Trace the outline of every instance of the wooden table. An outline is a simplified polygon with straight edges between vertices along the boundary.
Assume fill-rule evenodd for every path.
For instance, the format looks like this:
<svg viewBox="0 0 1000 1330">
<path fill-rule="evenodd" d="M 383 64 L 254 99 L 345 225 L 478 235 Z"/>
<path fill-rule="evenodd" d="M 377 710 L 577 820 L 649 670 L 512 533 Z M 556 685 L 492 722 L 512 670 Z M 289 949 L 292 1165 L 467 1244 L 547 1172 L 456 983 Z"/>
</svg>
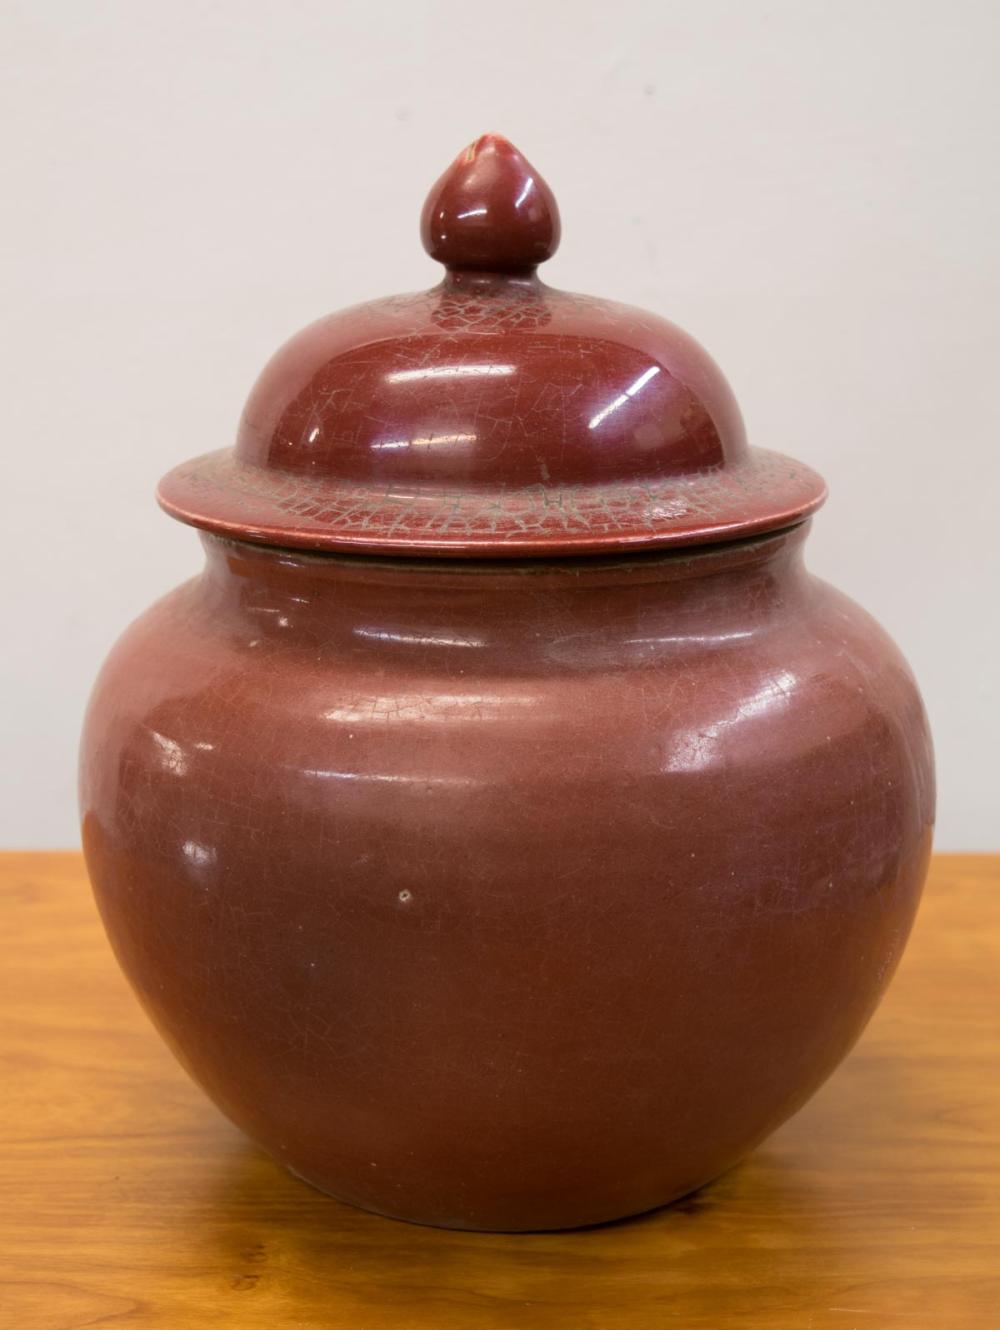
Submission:
<svg viewBox="0 0 1000 1330">
<path fill-rule="evenodd" d="M 417 1228 L 354 1211 L 295 1182 L 232 1128 L 189 1082 L 151 1030 L 120 977 L 99 924 L 78 855 L 11 854 L 0 857 L 0 901 L 4 943 L 0 1019 L 2 1152 L 0 1156 L 0 1325 L 6 1330 L 66 1330 L 70 1327 L 335 1327 L 419 1330 L 612 1330 L 663 1327 L 774 1330 L 958 1330 L 1000 1327 L 1000 856 L 941 856 L 936 860 L 914 937 L 889 995 L 855 1053 L 810 1104 L 740 1167 L 694 1197 L 666 1211 L 604 1228 L 550 1235 L 471 1235 Z"/>
</svg>

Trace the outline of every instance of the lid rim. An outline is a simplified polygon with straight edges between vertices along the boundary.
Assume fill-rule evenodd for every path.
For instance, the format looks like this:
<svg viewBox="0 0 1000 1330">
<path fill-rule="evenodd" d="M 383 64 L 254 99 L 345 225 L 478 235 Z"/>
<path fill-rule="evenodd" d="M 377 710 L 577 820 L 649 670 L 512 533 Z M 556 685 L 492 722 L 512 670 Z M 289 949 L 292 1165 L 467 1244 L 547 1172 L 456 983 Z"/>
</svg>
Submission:
<svg viewBox="0 0 1000 1330">
<path fill-rule="evenodd" d="M 817 510 L 826 498 L 826 485 L 813 469 L 782 454 L 752 447 L 740 464 L 672 477 L 547 490 L 431 491 L 398 493 L 359 483 L 278 473 L 237 461 L 228 448 L 200 456 L 171 470 L 162 480 L 156 495 L 161 508 L 178 521 L 229 538 L 292 549 L 427 558 L 474 558 L 497 559 L 586 555 L 727 543 L 791 527 Z"/>
</svg>

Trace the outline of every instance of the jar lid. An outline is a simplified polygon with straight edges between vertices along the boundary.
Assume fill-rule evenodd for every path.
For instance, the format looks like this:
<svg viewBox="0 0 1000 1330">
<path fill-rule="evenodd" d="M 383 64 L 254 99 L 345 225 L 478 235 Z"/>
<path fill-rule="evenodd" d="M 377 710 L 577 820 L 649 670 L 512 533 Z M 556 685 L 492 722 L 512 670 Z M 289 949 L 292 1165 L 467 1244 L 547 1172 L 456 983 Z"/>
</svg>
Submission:
<svg viewBox="0 0 1000 1330">
<path fill-rule="evenodd" d="M 694 544 L 745 537 L 791 525 L 818 507 L 825 495 L 824 483 L 810 468 L 774 452 L 748 447 L 738 406 L 720 370 L 700 347 L 674 325 L 641 309 L 544 286 L 535 269 L 556 251 L 561 228 L 555 197 L 536 169 L 505 139 L 487 134 L 465 150 L 432 188 L 420 220 L 424 247 L 446 269 L 443 281 L 428 291 L 373 301 L 325 317 L 289 340 L 266 366 L 247 401 L 234 447 L 201 456 L 172 470 L 161 483 L 158 498 L 168 513 L 193 525 L 237 538 L 296 548 L 430 556 L 559 556 Z"/>
</svg>

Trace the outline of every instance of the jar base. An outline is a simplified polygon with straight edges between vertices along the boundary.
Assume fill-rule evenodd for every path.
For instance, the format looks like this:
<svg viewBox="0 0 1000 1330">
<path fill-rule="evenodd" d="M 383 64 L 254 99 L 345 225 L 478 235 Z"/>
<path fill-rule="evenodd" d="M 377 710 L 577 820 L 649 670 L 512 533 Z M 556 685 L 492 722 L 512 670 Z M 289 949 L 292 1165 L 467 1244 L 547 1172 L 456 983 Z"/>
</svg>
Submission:
<svg viewBox="0 0 1000 1330">
<path fill-rule="evenodd" d="M 714 1176 L 692 1187 L 687 1187 L 661 1201 L 634 1209 L 627 1209 L 599 1217 L 543 1223 L 492 1224 L 439 1218 L 425 1218 L 381 1208 L 374 1204 L 349 1199 L 284 1162 L 281 1166 L 297 1181 L 344 1205 L 378 1217 L 421 1227 L 429 1227 L 450 1231 L 492 1233 L 522 1233 L 567 1232 L 602 1227 L 613 1224 L 627 1222 L 678 1204 L 698 1193 L 715 1181 Z"/>
</svg>

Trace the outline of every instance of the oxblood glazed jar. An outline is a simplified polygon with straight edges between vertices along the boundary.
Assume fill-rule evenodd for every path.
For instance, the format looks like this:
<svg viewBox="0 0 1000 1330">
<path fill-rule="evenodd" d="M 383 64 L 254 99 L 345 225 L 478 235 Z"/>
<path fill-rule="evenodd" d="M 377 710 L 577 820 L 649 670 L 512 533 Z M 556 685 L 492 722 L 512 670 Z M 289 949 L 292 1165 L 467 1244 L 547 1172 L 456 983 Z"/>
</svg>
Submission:
<svg viewBox="0 0 1000 1330">
<path fill-rule="evenodd" d="M 847 1054 L 878 1002 L 907 938 L 928 860 L 933 812 L 932 755 L 922 705 L 905 661 L 871 617 L 804 569 L 803 544 L 824 486 L 806 466 L 747 446 L 737 405 L 717 367 L 683 332 L 645 312 L 548 288 L 535 273 L 559 242 L 557 204 L 536 171 L 503 139 L 483 137 L 437 183 L 423 212 L 423 243 L 446 271 L 434 290 L 366 304 L 317 322 L 280 349 L 252 391 L 234 447 L 173 470 L 159 491 L 167 512 L 203 530 L 206 570 L 140 617 L 114 648 L 93 693 L 83 740 L 81 794 L 86 860 L 114 950 L 143 1004 L 179 1058 L 225 1113 L 294 1173 L 349 1203 L 409 1221 L 473 1229 L 524 1230 L 595 1224 L 665 1204 L 718 1176 L 796 1110 Z"/>
</svg>

